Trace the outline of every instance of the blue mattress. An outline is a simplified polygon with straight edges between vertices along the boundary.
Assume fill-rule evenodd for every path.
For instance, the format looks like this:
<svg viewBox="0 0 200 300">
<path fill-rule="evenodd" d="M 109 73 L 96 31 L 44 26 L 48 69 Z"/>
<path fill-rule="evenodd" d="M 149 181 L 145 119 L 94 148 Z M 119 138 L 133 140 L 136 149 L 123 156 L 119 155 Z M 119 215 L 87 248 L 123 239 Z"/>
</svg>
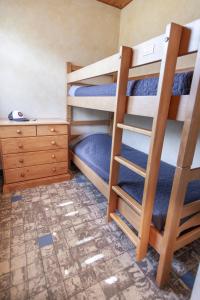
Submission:
<svg viewBox="0 0 200 300">
<path fill-rule="evenodd" d="M 105 181 L 108 182 L 109 178 L 110 157 L 111 149 L 111 137 L 107 134 L 94 134 L 86 137 L 73 146 L 74 153 Z M 164 227 L 169 201 L 175 169 L 174 167 L 164 162 L 161 162 L 159 177 L 152 220 L 156 228 L 161 232 Z M 144 179 L 124 166 L 120 166 L 119 185 L 122 189 L 135 198 L 137 202 L 141 203 L 142 199 L 144 183 Z M 122 156 L 144 168 L 146 168 L 147 158 L 146 154 L 123 144 L 122 147 Z M 200 181 L 195 180 L 189 184 L 185 200 L 185 204 L 200 199 Z"/>
<path fill-rule="evenodd" d="M 145 96 L 156 95 L 157 91 L 158 81 L 158 77 L 151 77 L 153 78 L 148 78 L 141 80 L 133 80 L 128 82 L 127 89 L 127 96 Z M 90 86 L 77 87 L 72 93 L 69 91 L 70 96 L 115 96 L 116 92 L 116 83 L 112 84 L 106 84 L 102 85 Z M 194 72 L 186 72 L 182 73 L 178 73 L 175 75 L 173 89 L 173 95 L 176 96 L 185 95 L 189 94 L 193 73 Z"/>
</svg>

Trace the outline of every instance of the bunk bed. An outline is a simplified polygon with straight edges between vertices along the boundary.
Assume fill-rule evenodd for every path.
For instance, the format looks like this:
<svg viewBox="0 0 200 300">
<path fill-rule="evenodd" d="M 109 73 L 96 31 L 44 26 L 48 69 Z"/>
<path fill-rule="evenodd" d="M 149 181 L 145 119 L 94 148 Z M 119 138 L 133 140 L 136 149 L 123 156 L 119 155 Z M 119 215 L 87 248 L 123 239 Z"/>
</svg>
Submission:
<svg viewBox="0 0 200 300">
<path fill-rule="evenodd" d="M 200 19 L 184 26 L 172 23 L 167 26 L 165 34 L 133 47 L 121 47 L 120 52 L 103 60 L 83 68 L 77 67 L 72 64 L 67 63 L 67 81 L 69 94 L 67 98 L 67 117 L 71 125 L 92 125 L 105 124 L 113 127 L 112 138 L 107 135 L 92 135 L 79 140 L 72 148 L 71 159 L 77 166 L 97 187 L 108 200 L 108 220 L 114 220 L 130 239 L 136 247 L 136 257 L 139 261 L 146 256 L 148 244 L 152 245 L 160 255 L 156 281 L 160 287 L 165 284 L 169 275 L 174 252 L 184 246 L 200 237 L 200 168 L 191 168 L 199 130 L 200 102 Z M 183 121 L 183 127 L 177 165 L 174 167 L 160 161 L 166 125 L 168 119 Z M 128 130 L 149 136 L 150 140 L 150 150 L 148 155 L 122 144 L 122 138 L 123 130 Z M 73 106 L 106 111 L 114 115 L 114 119 L 95 121 L 73 121 Z M 129 81 L 129 71 L 134 68 L 156 62 L 161 62 L 160 72 L 157 79 L 146 75 L 140 80 L 134 79 Z M 71 84 L 79 85 L 84 80 L 103 75 L 108 75 L 115 79 L 117 73 L 117 82 L 111 85 L 78 87 L 70 91 Z M 153 125 L 151 130 L 123 124 L 125 114 L 144 116 L 153 118 Z M 195 64 L 193 72 L 182 72 L 176 75 L 176 66 L 178 57 L 184 56 L 193 53 L 197 53 Z M 137 234 L 119 216 L 116 211 L 120 212 L 136 230 Z M 88 155 L 87 152 L 95 148 L 99 148 L 96 156 Z M 146 89 L 136 88 L 140 86 L 150 86 L 153 81 L 154 89 Z M 98 153 L 102 154 L 104 160 L 99 160 Z"/>
</svg>

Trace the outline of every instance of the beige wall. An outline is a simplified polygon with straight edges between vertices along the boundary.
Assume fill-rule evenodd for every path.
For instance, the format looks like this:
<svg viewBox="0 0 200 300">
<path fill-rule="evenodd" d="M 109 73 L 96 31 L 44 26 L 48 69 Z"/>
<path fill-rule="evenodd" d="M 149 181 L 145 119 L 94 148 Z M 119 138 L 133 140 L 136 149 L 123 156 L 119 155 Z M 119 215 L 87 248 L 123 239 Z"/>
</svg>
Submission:
<svg viewBox="0 0 200 300">
<path fill-rule="evenodd" d="M 119 10 L 93 0 L 0 0 L 0 114 L 0 118 L 7 117 L 8 113 L 13 109 L 19 109 L 31 117 L 65 117 L 65 108 L 66 102 L 65 91 L 65 63 L 67 60 L 82 65 L 90 63 L 112 54 L 117 51 L 118 45 L 119 24 L 120 12 Z"/>
<path fill-rule="evenodd" d="M 119 45 L 123 45 L 132 46 L 158 35 L 164 33 L 167 23 L 174 22 L 181 24 L 186 24 L 200 17 L 200 1 L 198 0 L 134 0 L 125 8 L 121 12 L 120 28 L 119 41 Z M 182 125 L 181 123 L 173 122 L 171 120 L 168 124 L 162 159 L 172 164 L 176 164 L 177 154 Z M 124 142 L 133 146 L 147 153 L 149 143 L 148 138 L 140 135 L 127 133 L 124 137 Z M 127 121 L 136 125 L 151 127 L 151 118 L 133 117 L 128 116 Z M 191 66 L 194 57 L 187 58 L 187 59 L 180 62 L 181 66 Z M 198 145 L 195 158 L 194 164 L 199 165 L 200 149 L 200 145 Z M 145 72 L 153 72 L 158 70 L 158 65 L 154 66 L 149 66 L 145 68 Z M 137 70 L 136 74 L 144 73 L 144 69 L 142 68 Z"/>
</svg>

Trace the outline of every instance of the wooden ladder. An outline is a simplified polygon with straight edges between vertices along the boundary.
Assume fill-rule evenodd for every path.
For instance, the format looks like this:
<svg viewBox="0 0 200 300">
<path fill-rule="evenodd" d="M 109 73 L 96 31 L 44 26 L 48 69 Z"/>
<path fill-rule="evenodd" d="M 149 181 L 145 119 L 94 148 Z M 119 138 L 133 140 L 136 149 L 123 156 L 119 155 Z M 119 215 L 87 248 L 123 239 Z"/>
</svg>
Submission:
<svg viewBox="0 0 200 300">
<path fill-rule="evenodd" d="M 132 54 L 129 48 L 121 47 L 121 64 L 118 72 L 116 100 L 116 108 L 114 113 L 113 132 L 113 136 L 111 156 L 109 190 L 108 211 L 108 220 L 114 220 L 129 238 L 136 247 L 136 258 L 140 261 L 146 254 L 148 246 L 150 229 L 155 195 L 159 171 L 162 150 L 171 97 L 176 66 L 178 56 L 182 32 L 182 26 L 172 23 L 167 26 L 162 59 L 156 99 L 157 103 L 157 109 L 153 121 L 152 130 L 129 126 L 124 124 L 124 120 L 127 103 L 126 92 L 129 68 L 131 67 L 130 62 Z M 150 148 L 146 170 L 128 160 L 120 155 L 121 151 L 122 138 L 123 130 L 127 130 L 150 136 Z M 123 165 L 144 178 L 145 180 L 142 202 L 142 206 L 118 186 L 119 165 Z M 139 227 L 138 234 L 135 234 L 121 218 L 116 213 L 118 206 L 118 198 L 126 203 L 139 217 Z"/>
</svg>

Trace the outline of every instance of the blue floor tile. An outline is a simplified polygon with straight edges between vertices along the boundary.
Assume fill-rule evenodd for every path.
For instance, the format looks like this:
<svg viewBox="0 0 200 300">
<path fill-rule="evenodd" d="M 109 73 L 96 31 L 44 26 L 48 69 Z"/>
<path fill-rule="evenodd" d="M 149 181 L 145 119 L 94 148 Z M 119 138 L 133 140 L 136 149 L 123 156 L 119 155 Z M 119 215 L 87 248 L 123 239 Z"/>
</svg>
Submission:
<svg viewBox="0 0 200 300">
<path fill-rule="evenodd" d="M 40 248 L 44 247 L 45 246 L 52 245 L 53 243 L 52 235 L 50 234 L 43 236 L 38 238 L 38 243 Z"/>
<path fill-rule="evenodd" d="M 16 202 L 22 200 L 22 196 L 20 195 L 16 195 L 11 197 L 11 202 Z"/>
<path fill-rule="evenodd" d="M 189 272 L 185 273 L 182 277 L 181 275 L 181 280 L 191 289 L 192 289 L 194 284 L 195 278 L 191 272 Z"/>
</svg>

